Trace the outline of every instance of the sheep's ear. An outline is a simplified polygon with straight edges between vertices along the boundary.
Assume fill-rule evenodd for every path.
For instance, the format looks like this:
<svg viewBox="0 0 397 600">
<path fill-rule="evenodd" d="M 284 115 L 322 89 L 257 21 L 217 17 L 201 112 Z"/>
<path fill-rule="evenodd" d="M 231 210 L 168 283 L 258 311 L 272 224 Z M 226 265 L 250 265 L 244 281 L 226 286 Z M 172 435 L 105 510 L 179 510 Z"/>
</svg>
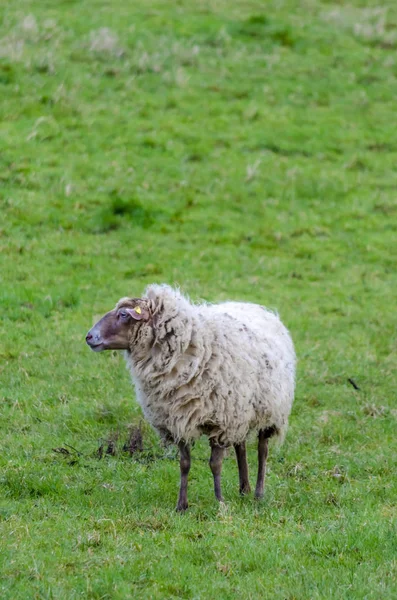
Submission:
<svg viewBox="0 0 397 600">
<path fill-rule="evenodd" d="M 137 305 L 136 307 L 132 308 L 127 308 L 125 309 L 128 314 L 135 320 L 139 321 L 141 320 L 148 321 L 150 316 L 149 311 L 145 308 Z"/>
</svg>

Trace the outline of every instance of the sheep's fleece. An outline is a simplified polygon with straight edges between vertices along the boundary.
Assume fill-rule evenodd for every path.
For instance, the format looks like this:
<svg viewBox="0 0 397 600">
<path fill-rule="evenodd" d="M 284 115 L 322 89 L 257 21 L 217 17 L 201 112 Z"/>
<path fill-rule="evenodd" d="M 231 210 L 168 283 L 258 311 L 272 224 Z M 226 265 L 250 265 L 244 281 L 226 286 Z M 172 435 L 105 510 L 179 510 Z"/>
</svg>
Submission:
<svg viewBox="0 0 397 600">
<path fill-rule="evenodd" d="M 249 432 L 271 427 L 282 440 L 286 429 L 294 395 L 295 353 L 291 337 L 277 315 L 256 304 L 229 302 L 216 305 L 206 304 L 194 305 L 178 291 L 166 285 L 150 285 L 142 299 L 147 301 L 153 316 L 152 323 L 140 323 L 130 339 L 130 349 L 124 353 L 136 387 L 137 399 L 147 419 L 166 440 L 190 442 L 204 433 L 218 445 L 227 446 L 244 441 Z M 121 299 L 117 306 L 121 306 L 126 299 Z"/>
</svg>

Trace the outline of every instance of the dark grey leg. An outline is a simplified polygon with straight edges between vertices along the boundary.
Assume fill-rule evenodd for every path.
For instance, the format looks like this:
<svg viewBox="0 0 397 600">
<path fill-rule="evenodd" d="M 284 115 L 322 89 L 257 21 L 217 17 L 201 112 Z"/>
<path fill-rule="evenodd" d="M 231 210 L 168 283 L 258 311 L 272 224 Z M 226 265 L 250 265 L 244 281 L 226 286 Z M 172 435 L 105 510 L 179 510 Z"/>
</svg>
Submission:
<svg viewBox="0 0 397 600">
<path fill-rule="evenodd" d="M 213 475 L 214 481 L 214 487 L 215 495 L 218 501 L 223 501 L 221 490 L 221 477 L 222 463 L 224 452 L 224 448 L 211 442 L 211 455 L 209 463 Z"/>
<path fill-rule="evenodd" d="M 266 471 L 266 461 L 268 454 L 268 446 L 269 430 L 260 430 L 258 436 L 258 474 L 255 492 L 255 498 L 259 499 L 263 497 L 264 493 L 264 486 Z"/>
<path fill-rule="evenodd" d="M 251 490 L 249 480 L 248 468 L 245 441 L 240 444 L 235 444 L 234 446 L 236 454 L 238 466 L 239 474 L 239 490 L 241 495 L 248 494 Z"/>
<path fill-rule="evenodd" d="M 182 441 L 178 445 L 180 453 L 180 485 L 179 496 L 176 511 L 183 511 L 188 508 L 187 491 L 188 480 L 188 476 L 190 469 L 191 464 L 190 449 L 189 445 Z"/>
</svg>

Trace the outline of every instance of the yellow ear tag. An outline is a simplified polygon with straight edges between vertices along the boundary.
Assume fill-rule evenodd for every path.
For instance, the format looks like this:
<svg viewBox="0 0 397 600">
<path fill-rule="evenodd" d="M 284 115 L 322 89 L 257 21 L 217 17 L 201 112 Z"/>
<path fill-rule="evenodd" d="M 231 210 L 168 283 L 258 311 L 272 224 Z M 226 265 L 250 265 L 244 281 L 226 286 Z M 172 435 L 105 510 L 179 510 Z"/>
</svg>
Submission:
<svg viewBox="0 0 397 600">
<path fill-rule="evenodd" d="M 137 314 L 141 314 L 141 312 L 142 312 L 140 307 L 138 306 L 134 308 L 134 310 Z"/>
</svg>

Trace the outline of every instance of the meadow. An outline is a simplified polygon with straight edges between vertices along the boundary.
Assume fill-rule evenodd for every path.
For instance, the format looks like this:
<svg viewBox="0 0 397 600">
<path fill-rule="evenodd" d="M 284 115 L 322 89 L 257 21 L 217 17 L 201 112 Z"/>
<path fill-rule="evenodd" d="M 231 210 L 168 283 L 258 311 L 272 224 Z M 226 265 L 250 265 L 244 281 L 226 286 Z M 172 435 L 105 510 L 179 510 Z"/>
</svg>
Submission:
<svg viewBox="0 0 397 600">
<path fill-rule="evenodd" d="M 392 0 L 378 1 L 260 0 L 144 0 L 137 2 L 90 0 L 4 0 L 0 7 L 0 591 L 1 599 L 257 599 L 388 599 L 397 598 L 397 405 L 396 401 L 397 181 L 397 4 Z M 230 451 L 223 468 L 224 506 L 218 506 L 213 496 L 207 440 L 203 439 L 194 447 L 189 492 L 190 509 L 184 514 L 174 512 L 180 476 L 176 450 L 162 447 L 157 436 L 143 420 L 122 357 L 115 353 L 93 354 L 83 340 L 92 323 L 125 295 L 139 296 L 152 281 L 178 284 L 193 300 L 247 300 L 278 310 L 294 339 L 299 362 L 295 403 L 285 444 L 270 450 L 265 500 L 239 497 L 237 465 Z M 128 452 L 128 436 L 141 423 L 143 451 Z M 252 481 L 256 466 L 256 443 L 248 445 Z"/>
</svg>

